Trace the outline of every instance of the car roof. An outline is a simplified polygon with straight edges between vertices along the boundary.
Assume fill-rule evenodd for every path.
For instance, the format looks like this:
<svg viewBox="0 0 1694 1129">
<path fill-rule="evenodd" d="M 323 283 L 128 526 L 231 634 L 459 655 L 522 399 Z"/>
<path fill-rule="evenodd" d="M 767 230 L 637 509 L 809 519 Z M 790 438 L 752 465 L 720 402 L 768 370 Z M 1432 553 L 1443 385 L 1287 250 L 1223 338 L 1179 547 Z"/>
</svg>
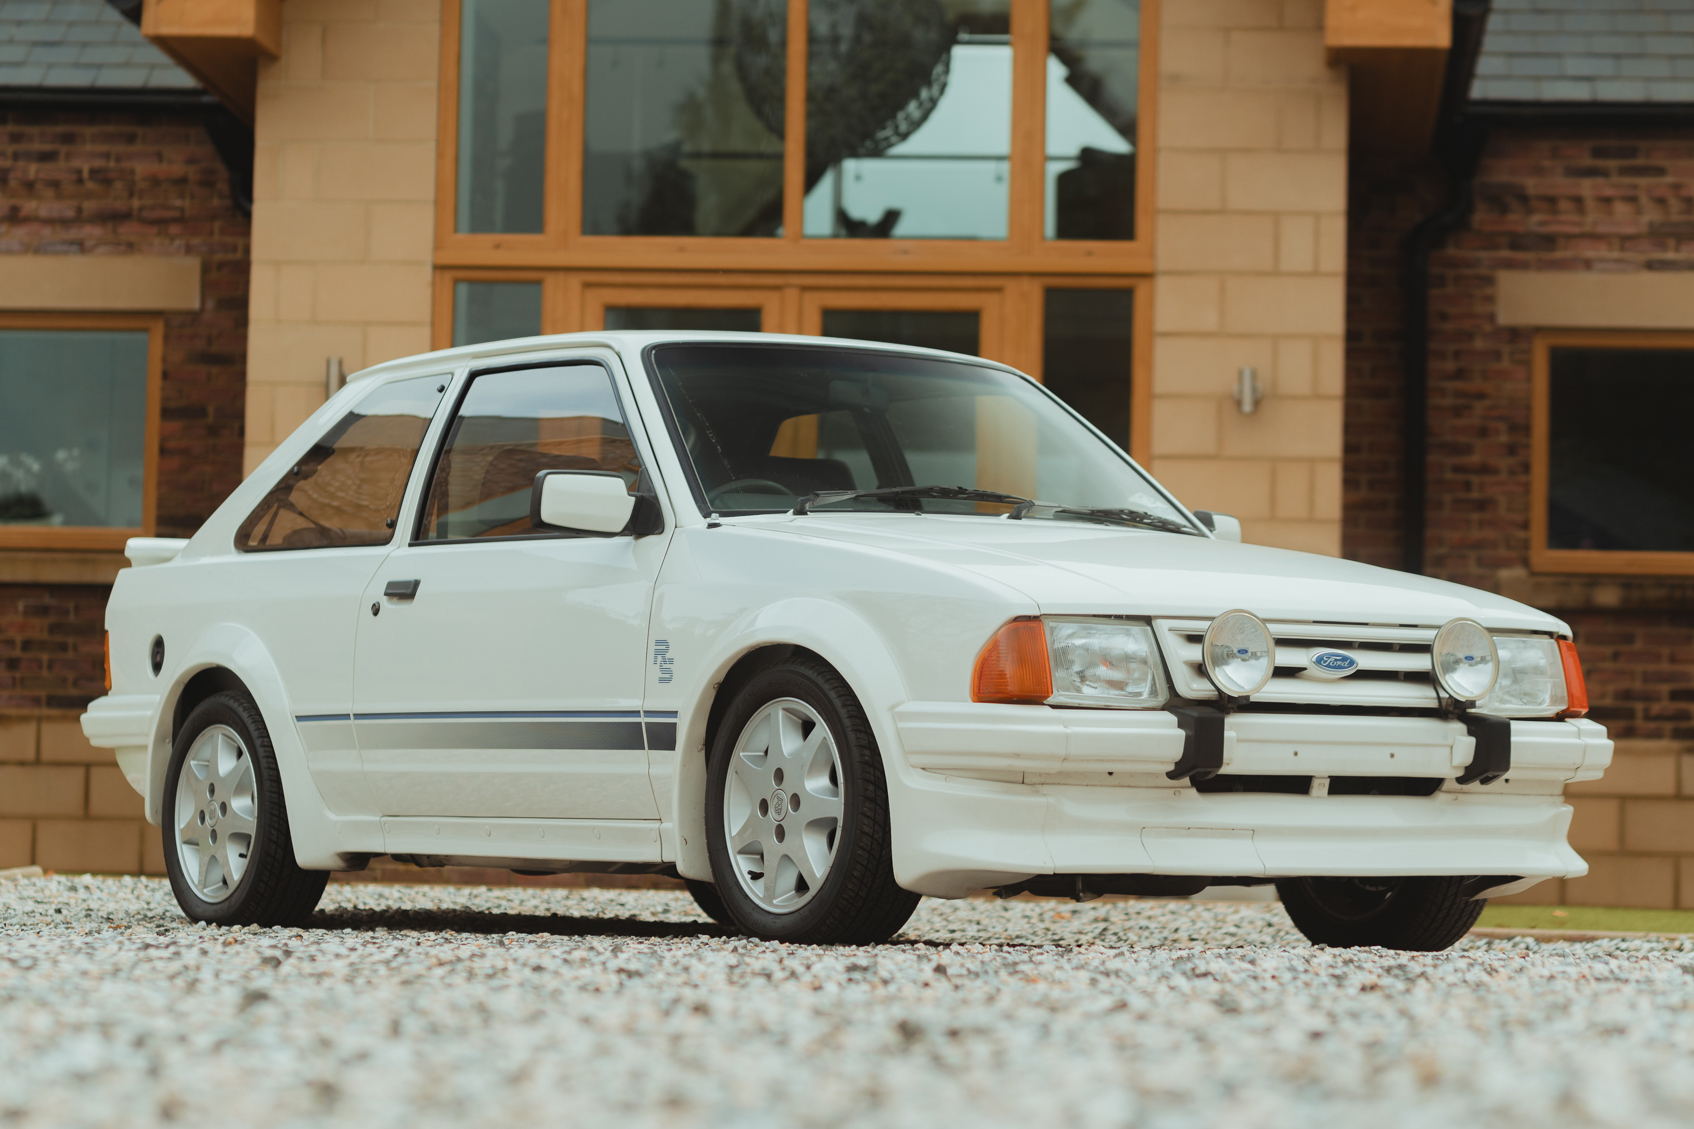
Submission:
<svg viewBox="0 0 1694 1129">
<path fill-rule="evenodd" d="M 765 344 L 823 345 L 882 352 L 926 355 L 981 364 L 1016 372 L 1007 365 L 980 357 L 921 347 L 855 339 L 739 331 L 590 331 L 510 339 L 462 346 L 409 356 L 371 366 L 349 375 L 347 383 L 412 373 L 419 369 L 434 372 L 472 362 L 520 361 L 531 355 L 553 351 L 562 347 L 603 346 L 625 352 L 636 352 L 652 344 L 672 342 L 739 342 Z"/>
</svg>

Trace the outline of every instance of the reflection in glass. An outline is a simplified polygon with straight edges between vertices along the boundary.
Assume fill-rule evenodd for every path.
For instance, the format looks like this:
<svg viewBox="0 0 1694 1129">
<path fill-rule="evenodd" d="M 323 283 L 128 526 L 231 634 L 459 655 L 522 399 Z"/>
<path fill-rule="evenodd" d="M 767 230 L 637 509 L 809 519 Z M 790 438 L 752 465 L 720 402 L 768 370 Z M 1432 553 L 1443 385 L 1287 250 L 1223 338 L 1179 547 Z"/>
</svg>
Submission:
<svg viewBox="0 0 1694 1129">
<path fill-rule="evenodd" d="M 1047 61 L 1045 159 L 1045 237 L 1051 239 L 1133 240 L 1139 67 L 1139 0 L 1050 0 L 1050 53 Z"/>
<path fill-rule="evenodd" d="M 143 523 L 144 476 L 149 340 L 146 331 L 76 331 L 0 329 L 0 526 L 20 525 L 137 528 Z"/>
<path fill-rule="evenodd" d="M 426 431 L 441 398 L 446 376 L 426 376 L 388 383 L 368 394 L 283 475 L 236 531 L 235 546 L 240 551 L 272 551 L 387 544 L 393 536 L 405 485 Z"/>
<path fill-rule="evenodd" d="M 698 331 L 736 331 L 757 332 L 761 330 L 761 310 L 757 308 L 667 308 L 645 307 L 606 307 L 604 314 L 604 328 L 608 330 L 643 331 L 681 330 Z"/>
<path fill-rule="evenodd" d="M 1043 383 L 1124 450 L 1129 451 L 1133 344 L 1132 323 L 1134 291 L 1129 289 L 1052 289 L 1045 292 Z"/>
<path fill-rule="evenodd" d="M 1007 232 L 1012 73 L 1009 0 L 811 0 L 808 17 L 807 138 L 804 234 L 809 237 L 1005 239 Z"/>
<path fill-rule="evenodd" d="M 1694 477 L 1688 473 L 1689 421 L 1694 419 L 1694 350 L 1554 348 L 1550 357 L 1550 417 L 1547 524 L 1549 549 L 1694 552 Z"/>
<path fill-rule="evenodd" d="M 460 281 L 455 284 L 453 345 L 457 346 L 539 335 L 541 331 L 542 284 L 538 282 L 492 282 Z"/>
<path fill-rule="evenodd" d="M 483 233 L 538 233 L 543 232 L 549 3 L 545 0 L 462 0 L 460 60 L 456 231 Z"/>
<path fill-rule="evenodd" d="M 980 347 L 979 314 L 975 311 L 863 310 L 832 309 L 823 311 L 822 336 L 877 341 L 951 351 L 976 356 Z"/>
<path fill-rule="evenodd" d="M 590 235 L 775 236 L 781 225 L 783 137 L 786 78 L 786 3 L 777 0 L 589 0 L 582 231 Z"/>
<path fill-rule="evenodd" d="M 531 493 L 537 474 L 548 469 L 617 472 L 634 491 L 642 469 L 606 370 L 593 363 L 483 374 L 474 379 L 449 430 L 424 509 L 421 538 L 428 541 L 535 534 L 530 518 Z"/>
</svg>

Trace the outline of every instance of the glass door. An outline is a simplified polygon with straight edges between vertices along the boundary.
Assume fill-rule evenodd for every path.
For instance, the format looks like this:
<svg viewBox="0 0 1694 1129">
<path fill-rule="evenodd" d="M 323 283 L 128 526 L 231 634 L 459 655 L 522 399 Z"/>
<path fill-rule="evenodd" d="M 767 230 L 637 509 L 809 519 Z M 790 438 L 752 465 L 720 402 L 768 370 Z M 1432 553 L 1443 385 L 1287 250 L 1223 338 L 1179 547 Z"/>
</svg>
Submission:
<svg viewBox="0 0 1694 1129">
<path fill-rule="evenodd" d="M 806 334 L 877 341 L 942 350 L 1001 359 L 1001 291 L 976 291 L 866 290 L 862 291 L 809 291 L 802 298 L 802 331 Z"/>
<path fill-rule="evenodd" d="M 633 331 L 658 331 L 662 330 L 775 332 L 779 326 L 782 296 L 778 290 L 585 286 L 583 290 L 583 325 L 588 328 Z"/>
</svg>

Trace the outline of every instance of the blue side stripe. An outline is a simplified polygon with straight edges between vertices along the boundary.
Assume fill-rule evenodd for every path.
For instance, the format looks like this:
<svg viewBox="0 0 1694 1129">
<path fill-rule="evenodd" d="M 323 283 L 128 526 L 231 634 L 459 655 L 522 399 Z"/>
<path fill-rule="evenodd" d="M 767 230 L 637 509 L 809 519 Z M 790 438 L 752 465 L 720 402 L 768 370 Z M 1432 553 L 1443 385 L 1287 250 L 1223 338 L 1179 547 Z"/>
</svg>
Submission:
<svg viewBox="0 0 1694 1129">
<path fill-rule="evenodd" d="M 677 711 L 644 711 L 643 717 L 650 720 L 673 720 L 677 719 L 678 715 Z"/>
<path fill-rule="evenodd" d="M 559 720 L 592 719 L 617 719 L 640 720 L 641 711 L 488 711 L 484 712 L 439 712 L 369 713 L 356 715 L 354 720 L 363 721 L 394 720 L 512 720 L 555 719 Z"/>
<path fill-rule="evenodd" d="M 325 714 L 321 715 L 300 715 L 295 718 L 298 723 L 315 722 L 349 722 L 353 719 L 350 714 Z"/>
</svg>

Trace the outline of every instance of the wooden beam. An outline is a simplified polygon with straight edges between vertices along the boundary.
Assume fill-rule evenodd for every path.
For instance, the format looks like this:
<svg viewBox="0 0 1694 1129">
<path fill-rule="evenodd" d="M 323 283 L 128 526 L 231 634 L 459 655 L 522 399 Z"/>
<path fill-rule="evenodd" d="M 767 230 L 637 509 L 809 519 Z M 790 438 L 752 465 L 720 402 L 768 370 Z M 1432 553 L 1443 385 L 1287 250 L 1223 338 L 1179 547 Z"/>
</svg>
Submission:
<svg viewBox="0 0 1694 1129">
<path fill-rule="evenodd" d="M 1326 0 L 1325 46 L 1330 64 L 1347 64 L 1350 71 L 1351 144 L 1355 150 L 1386 155 L 1412 156 L 1428 149 L 1439 108 L 1452 33 L 1452 0 Z"/>
<path fill-rule="evenodd" d="M 282 36 L 281 0 L 145 0 L 141 28 L 143 34 L 248 123 L 252 124 L 255 107 L 258 58 L 280 56 Z"/>
</svg>

